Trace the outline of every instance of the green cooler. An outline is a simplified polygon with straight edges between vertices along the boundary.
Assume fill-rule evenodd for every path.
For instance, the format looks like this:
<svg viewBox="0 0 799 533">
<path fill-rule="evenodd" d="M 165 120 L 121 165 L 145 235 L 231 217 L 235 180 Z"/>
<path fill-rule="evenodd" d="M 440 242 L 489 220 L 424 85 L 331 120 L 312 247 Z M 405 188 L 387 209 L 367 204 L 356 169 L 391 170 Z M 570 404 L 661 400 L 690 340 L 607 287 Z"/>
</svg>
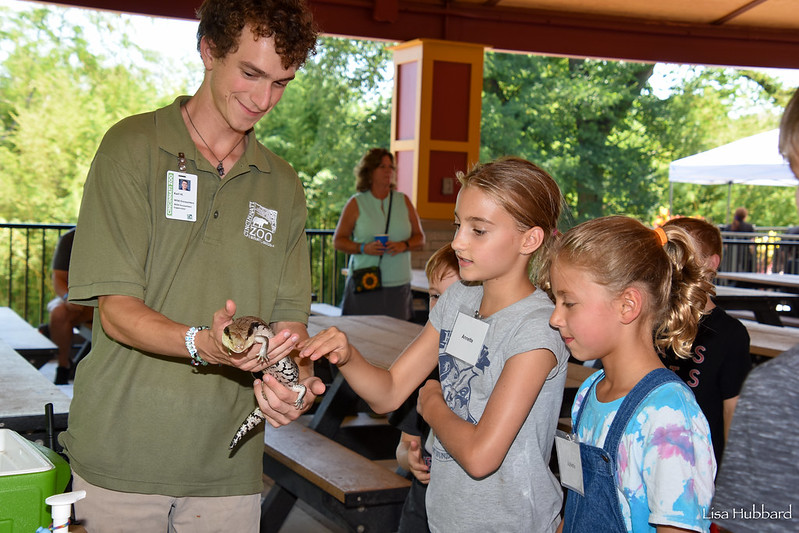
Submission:
<svg viewBox="0 0 799 533">
<path fill-rule="evenodd" d="M 33 533 L 40 527 L 47 527 L 51 522 L 50 512 L 44 498 L 63 492 L 69 480 L 70 470 L 66 461 L 54 451 L 27 440 L 12 430 L 0 429 L 0 533 Z"/>
</svg>

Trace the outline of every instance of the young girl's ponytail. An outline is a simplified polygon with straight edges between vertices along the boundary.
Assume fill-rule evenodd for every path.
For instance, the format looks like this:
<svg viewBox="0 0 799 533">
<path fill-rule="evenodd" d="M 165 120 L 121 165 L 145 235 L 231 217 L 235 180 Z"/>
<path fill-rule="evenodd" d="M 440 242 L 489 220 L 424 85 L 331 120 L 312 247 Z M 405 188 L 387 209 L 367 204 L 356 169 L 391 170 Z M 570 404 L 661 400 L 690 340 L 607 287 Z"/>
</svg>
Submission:
<svg viewBox="0 0 799 533">
<path fill-rule="evenodd" d="M 692 237 L 682 228 L 673 225 L 656 229 L 668 238 L 663 248 L 672 265 L 672 272 L 668 303 L 663 321 L 655 329 L 655 344 L 661 352 L 670 346 L 678 356 L 686 358 L 691 356 L 690 349 L 698 329 L 698 324 L 703 312 L 708 296 L 716 294 L 713 285 L 708 281 L 712 276 L 700 258 Z"/>
</svg>

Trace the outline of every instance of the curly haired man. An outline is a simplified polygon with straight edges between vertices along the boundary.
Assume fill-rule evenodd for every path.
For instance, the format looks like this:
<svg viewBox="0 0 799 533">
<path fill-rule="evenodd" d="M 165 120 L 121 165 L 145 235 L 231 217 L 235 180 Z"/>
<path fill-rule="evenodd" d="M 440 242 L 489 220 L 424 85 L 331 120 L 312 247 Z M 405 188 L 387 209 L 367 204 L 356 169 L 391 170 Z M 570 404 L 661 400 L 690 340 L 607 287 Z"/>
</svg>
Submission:
<svg viewBox="0 0 799 533">
<path fill-rule="evenodd" d="M 252 127 L 277 104 L 298 69 L 315 49 L 317 31 L 307 7 L 299 0 L 206 0 L 199 9 L 198 49 L 205 69 L 204 80 L 194 96 L 181 96 L 165 108 L 124 119 L 106 132 L 88 174 L 73 248 L 69 285 L 69 301 L 95 307 L 93 349 L 77 369 L 68 430 L 59 437 L 72 466 L 74 490 L 86 489 L 88 496 L 75 506 L 76 516 L 90 531 L 256 532 L 259 524 L 263 435 L 257 431 L 231 454 L 227 445 L 238 424 L 256 406 L 253 390 L 268 401 L 267 418 L 275 426 L 292 422 L 308 408 L 295 408 L 296 393 L 270 378 L 253 382 L 251 374 L 266 367 L 256 357 L 259 345 L 242 354 L 231 354 L 222 344 L 222 332 L 235 315 L 259 315 L 278 333 L 268 346 L 269 359 L 286 355 L 305 337 L 310 301 L 310 272 L 304 229 L 307 212 L 302 184 L 291 166 L 257 141 Z M 301 380 L 310 393 L 309 407 L 325 387 L 306 362 L 301 364 Z"/>
</svg>

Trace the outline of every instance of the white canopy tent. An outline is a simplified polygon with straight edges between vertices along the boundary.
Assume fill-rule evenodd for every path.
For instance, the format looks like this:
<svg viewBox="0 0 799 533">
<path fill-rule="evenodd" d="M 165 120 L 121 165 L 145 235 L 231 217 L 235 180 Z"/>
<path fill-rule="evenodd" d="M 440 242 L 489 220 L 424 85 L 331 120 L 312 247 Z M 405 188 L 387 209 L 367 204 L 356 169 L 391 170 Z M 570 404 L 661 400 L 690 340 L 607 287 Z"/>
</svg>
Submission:
<svg viewBox="0 0 799 533">
<path fill-rule="evenodd" d="M 799 183 L 778 150 L 778 129 L 769 131 L 734 141 L 716 148 L 671 162 L 669 169 L 670 193 L 670 209 L 673 196 L 673 182 L 691 183 L 708 185 L 719 184 L 728 184 L 727 212 L 729 224 L 730 202 L 730 191 L 733 183 L 740 184 L 776 186 L 797 186 Z"/>
</svg>

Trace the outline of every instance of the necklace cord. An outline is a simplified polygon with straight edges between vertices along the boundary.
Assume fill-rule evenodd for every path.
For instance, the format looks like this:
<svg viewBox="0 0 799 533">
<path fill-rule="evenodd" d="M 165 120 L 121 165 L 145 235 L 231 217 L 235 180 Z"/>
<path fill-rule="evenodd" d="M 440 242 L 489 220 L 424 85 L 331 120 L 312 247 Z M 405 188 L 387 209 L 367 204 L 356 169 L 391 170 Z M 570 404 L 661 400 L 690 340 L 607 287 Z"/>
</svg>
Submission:
<svg viewBox="0 0 799 533">
<path fill-rule="evenodd" d="M 189 121 L 194 130 L 200 138 L 203 143 L 210 152 L 213 157 L 218 160 L 218 165 L 216 169 L 220 177 L 225 174 L 223 163 L 223 161 L 229 157 L 235 149 L 239 146 L 246 136 L 246 134 L 242 136 L 229 152 L 221 159 L 219 159 L 200 133 L 193 121 L 186 105 L 183 106 Z"/>
</svg>

